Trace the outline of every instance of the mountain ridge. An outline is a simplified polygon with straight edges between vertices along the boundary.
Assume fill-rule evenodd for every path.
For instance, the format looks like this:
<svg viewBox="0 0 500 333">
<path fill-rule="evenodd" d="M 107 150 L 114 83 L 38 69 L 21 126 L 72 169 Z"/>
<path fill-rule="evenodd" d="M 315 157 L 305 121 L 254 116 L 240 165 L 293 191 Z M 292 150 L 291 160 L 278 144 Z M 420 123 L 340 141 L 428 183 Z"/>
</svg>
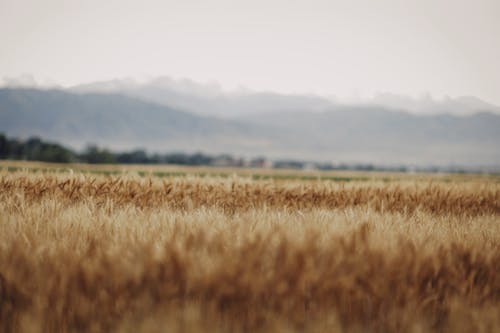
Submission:
<svg viewBox="0 0 500 333">
<path fill-rule="evenodd" d="M 446 97 L 442 99 L 435 99 L 427 94 L 414 98 L 408 96 L 390 93 L 380 93 L 371 98 L 357 99 L 346 102 L 313 94 L 289 94 L 260 91 L 242 90 L 233 92 L 224 90 L 215 83 L 202 84 L 189 79 L 175 80 L 168 77 L 157 77 L 144 82 L 139 82 L 131 78 L 92 82 L 71 87 L 69 91 L 80 92 L 117 92 L 144 100 L 182 108 L 198 113 L 228 117 L 233 117 L 258 112 L 270 112 L 286 110 L 293 110 L 317 112 L 332 107 L 355 106 L 364 106 L 379 107 L 419 114 L 430 114 L 449 113 L 457 115 L 468 115 L 480 111 L 489 111 L 500 114 L 500 106 L 486 102 L 474 96 Z"/>
</svg>

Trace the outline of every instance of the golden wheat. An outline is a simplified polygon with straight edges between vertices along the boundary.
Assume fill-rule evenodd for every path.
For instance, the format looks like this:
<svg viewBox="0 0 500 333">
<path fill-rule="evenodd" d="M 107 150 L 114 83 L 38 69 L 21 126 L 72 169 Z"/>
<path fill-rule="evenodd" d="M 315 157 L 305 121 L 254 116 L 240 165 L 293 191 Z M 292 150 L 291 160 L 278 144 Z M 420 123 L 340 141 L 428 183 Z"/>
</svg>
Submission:
<svg viewBox="0 0 500 333">
<path fill-rule="evenodd" d="M 136 176 L 98 176 L 17 172 L 0 174 L 0 330 L 8 332 L 38 332 L 109 331 L 132 332 L 427 332 L 431 331 L 494 332 L 500 328 L 500 184 L 480 181 L 458 183 L 401 181 L 388 183 L 375 181 L 344 184 L 313 181 L 257 181 L 244 178 L 143 178 Z"/>
</svg>

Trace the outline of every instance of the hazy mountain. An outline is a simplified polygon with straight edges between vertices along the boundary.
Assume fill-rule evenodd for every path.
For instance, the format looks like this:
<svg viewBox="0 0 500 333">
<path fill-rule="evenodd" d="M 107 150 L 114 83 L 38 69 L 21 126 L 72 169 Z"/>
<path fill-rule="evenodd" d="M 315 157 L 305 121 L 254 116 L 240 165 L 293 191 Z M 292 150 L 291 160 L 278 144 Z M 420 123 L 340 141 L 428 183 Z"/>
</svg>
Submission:
<svg viewBox="0 0 500 333">
<path fill-rule="evenodd" d="M 432 114 L 447 113 L 457 115 L 462 115 L 471 114 L 477 112 L 486 111 L 500 113 L 500 107 L 486 102 L 474 96 L 463 96 L 455 98 L 446 97 L 442 99 L 436 99 L 429 95 L 424 95 L 418 98 L 414 98 L 402 95 L 387 93 L 377 95 L 373 98 L 358 102 L 359 104 L 370 105 L 379 105 L 384 107 L 410 111 L 411 112 L 421 114 Z"/>
<path fill-rule="evenodd" d="M 330 99 L 315 95 L 291 94 L 282 94 L 267 92 L 240 91 L 234 92 L 223 91 L 216 83 L 202 84 L 188 79 L 174 80 L 168 77 L 160 77 L 141 83 L 133 79 L 120 79 L 90 83 L 73 87 L 72 91 L 81 92 L 119 93 L 157 103 L 189 110 L 201 114 L 214 115 L 224 117 L 236 117 L 247 114 L 258 114 L 270 112 L 295 111 L 308 111 L 313 112 L 322 111 L 334 107 L 353 106 L 372 107 L 407 111 L 416 114 L 438 114 L 445 113 L 457 115 L 464 115 L 486 111 L 500 114 L 500 107 L 483 101 L 476 97 L 468 96 L 453 98 L 436 99 L 427 94 L 417 98 L 388 93 L 377 94 L 374 98 L 353 100 L 342 104 Z"/>
<path fill-rule="evenodd" d="M 500 169 L 500 115 L 488 112 L 479 112 L 472 115 L 458 116 L 448 114 L 430 115 L 418 115 L 372 106 L 350 106 L 330 105 L 314 112 L 288 108 L 271 110 L 261 105 L 261 112 L 241 113 L 234 119 L 223 119 L 211 116 L 203 116 L 172 107 L 113 93 L 72 93 L 54 90 L 16 89 L 0 89 L 0 131 L 12 136 L 26 137 L 34 135 L 79 147 L 89 142 L 103 144 L 113 148 L 125 148 L 142 147 L 155 151 L 183 150 L 190 152 L 200 150 L 211 153 L 220 153 L 224 152 L 248 156 L 265 155 L 271 158 L 291 158 L 343 162 L 359 162 L 389 165 L 400 164 L 478 166 L 495 166 Z"/>
<path fill-rule="evenodd" d="M 325 98 L 313 95 L 292 95 L 263 92 L 242 91 L 229 93 L 225 92 L 216 84 L 202 84 L 189 80 L 173 80 L 167 77 L 160 77 L 144 83 L 139 83 L 132 79 L 117 80 L 98 82 L 81 85 L 71 88 L 72 92 L 85 92 L 118 93 L 156 103 L 188 110 L 200 114 L 222 117 L 236 117 L 244 114 L 283 111 L 318 111 L 323 110 L 331 106 L 332 102 Z"/>
<path fill-rule="evenodd" d="M 248 137 L 255 137 L 249 149 L 258 146 L 262 131 L 259 126 L 248 126 L 238 122 L 200 116 L 162 105 L 147 102 L 117 94 L 77 94 L 56 90 L 16 89 L 0 89 L 0 130 L 12 136 L 25 137 L 35 135 L 79 147 L 87 143 L 97 143 L 116 148 L 147 147 L 154 150 L 189 150 L 200 149 L 223 152 L 226 150 L 245 149 Z"/>
<path fill-rule="evenodd" d="M 247 123 L 262 124 L 273 127 L 279 132 L 296 133 L 288 138 L 288 143 L 298 149 L 314 151 L 316 155 L 322 155 L 338 161 L 369 161 L 380 164 L 397 162 L 411 164 L 429 164 L 444 165 L 448 164 L 469 165 L 500 165 L 500 115 L 487 112 L 481 112 L 465 116 L 456 116 L 447 114 L 431 115 L 418 115 L 371 106 L 335 106 L 323 112 L 286 112 L 249 115 L 239 118 Z"/>
</svg>

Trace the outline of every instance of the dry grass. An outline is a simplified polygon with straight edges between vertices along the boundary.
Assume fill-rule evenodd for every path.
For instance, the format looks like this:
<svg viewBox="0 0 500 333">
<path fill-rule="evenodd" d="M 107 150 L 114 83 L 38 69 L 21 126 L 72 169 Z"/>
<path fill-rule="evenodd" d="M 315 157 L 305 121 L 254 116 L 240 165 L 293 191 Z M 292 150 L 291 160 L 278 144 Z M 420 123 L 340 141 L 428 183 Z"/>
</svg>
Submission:
<svg viewBox="0 0 500 333">
<path fill-rule="evenodd" d="M 136 176 L 105 176 L 0 172 L 0 331 L 31 332 L 109 331 L 132 332 L 435 332 L 492 332 L 500 330 L 500 185 L 479 180 L 452 183 L 406 180 L 387 183 L 379 181 L 344 183 L 305 181 L 257 181 L 244 178 L 143 178 Z"/>
</svg>

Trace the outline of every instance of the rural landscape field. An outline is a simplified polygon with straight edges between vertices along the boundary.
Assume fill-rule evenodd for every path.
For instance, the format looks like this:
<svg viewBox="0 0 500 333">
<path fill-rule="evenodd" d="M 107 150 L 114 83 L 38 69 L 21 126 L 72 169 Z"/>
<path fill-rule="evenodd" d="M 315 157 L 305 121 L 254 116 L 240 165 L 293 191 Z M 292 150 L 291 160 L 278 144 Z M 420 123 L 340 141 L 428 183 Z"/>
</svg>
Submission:
<svg viewBox="0 0 500 333">
<path fill-rule="evenodd" d="M 208 0 L 202 1 L 168 0 L 0 0 L 0 83 L 0 333 L 443 333 L 500 333 L 500 28 L 500 0 L 354 0 Z"/>
<path fill-rule="evenodd" d="M 419 175 L 374 173 L 350 174 L 262 171 L 252 174 L 252 170 L 196 169 L 154 170 L 137 165 L 117 172 L 110 166 L 59 165 L 3 161 L 0 165 L 0 330 L 4 332 L 330 332 L 494 332 L 500 330 L 500 182 L 499 176 L 465 175 Z"/>
</svg>

